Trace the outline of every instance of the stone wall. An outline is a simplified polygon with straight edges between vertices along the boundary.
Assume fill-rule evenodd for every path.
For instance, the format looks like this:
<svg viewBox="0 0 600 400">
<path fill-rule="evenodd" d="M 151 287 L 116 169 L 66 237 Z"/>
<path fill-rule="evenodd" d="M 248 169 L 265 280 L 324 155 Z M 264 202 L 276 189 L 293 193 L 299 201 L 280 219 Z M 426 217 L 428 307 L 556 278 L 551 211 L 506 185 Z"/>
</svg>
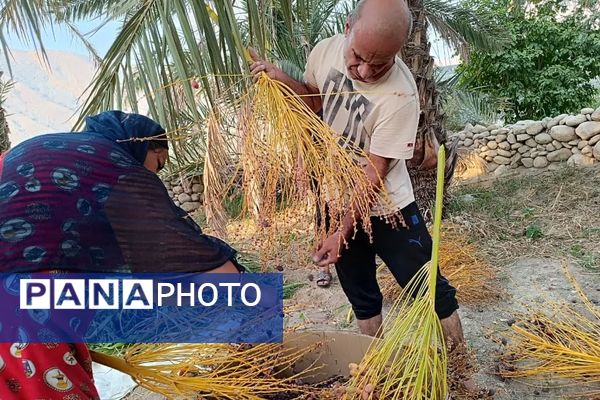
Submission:
<svg viewBox="0 0 600 400">
<path fill-rule="evenodd" d="M 203 203 L 203 188 L 202 177 L 198 176 L 191 178 L 181 178 L 179 176 L 163 179 L 163 181 L 168 191 L 170 197 L 174 200 L 175 204 L 190 213 L 192 213 L 201 208 Z"/>
<path fill-rule="evenodd" d="M 564 162 L 570 165 L 591 165 L 600 160 L 600 107 L 582 109 L 579 114 L 573 115 L 564 114 L 553 118 L 545 118 L 541 121 L 522 121 L 504 127 L 495 125 L 488 126 L 478 125 L 467 125 L 463 131 L 452 134 L 450 138 L 457 138 L 460 147 L 472 150 L 487 162 L 489 171 L 511 168 L 550 168 L 554 165 Z"/>
</svg>

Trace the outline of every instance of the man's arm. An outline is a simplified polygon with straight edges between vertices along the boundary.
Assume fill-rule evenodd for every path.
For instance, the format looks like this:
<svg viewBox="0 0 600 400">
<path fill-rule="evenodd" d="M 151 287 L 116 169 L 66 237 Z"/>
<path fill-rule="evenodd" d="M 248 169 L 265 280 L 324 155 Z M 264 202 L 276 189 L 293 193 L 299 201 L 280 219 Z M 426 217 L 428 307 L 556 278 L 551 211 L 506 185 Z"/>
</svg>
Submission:
<svg viewBox="0 0 600 400">
<path fill-rule="evenodd" d="M 350 237 L 354 228 L 354 222 L 360 219 L 355 206 L 353 206 L 345 215 L 338 231 L 327 238 L 313 255 L 313 262 L 322 267 L 336 263 L 338 259 L 345 241 Z M 370 162 L 364 167 L 364 171 L 370 184 L 377 194 L 382 188 L 384 180 L 388 172 L 391 159 L 375 155 L 370 152 L 369 157 Z M 369 208 L 375 200 L 373 196 L 369 199 Z"/>
<path fill-rule="evenodd" d="M 250 55 L 254 62 L 251 64 L 250 69 L 255 81 L 259 78 L 261 73 L 265 73 L 272 79 L 283 83 L 289 87 L 304 100 L 305 103 L 315 112 L 320 111 L 322 106 L 320 93 L 318 89 L 306 83 L 300 82 L 292 78 L 276 66 L 262 59 L 254 49 L 250 48 L 249 51 Z"/>
</svg>

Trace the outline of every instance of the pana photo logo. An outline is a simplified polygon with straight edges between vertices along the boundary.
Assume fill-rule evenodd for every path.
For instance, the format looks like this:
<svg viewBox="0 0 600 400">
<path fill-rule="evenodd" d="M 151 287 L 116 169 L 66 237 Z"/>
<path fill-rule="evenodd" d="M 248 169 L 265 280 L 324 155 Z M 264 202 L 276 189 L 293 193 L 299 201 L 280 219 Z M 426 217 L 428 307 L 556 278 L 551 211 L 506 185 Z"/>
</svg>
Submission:
<svg viewBox="0 0 600 400">
<path fill-rule="evenodd" d="M 234 282 L 182 282 L 172 283 L 159 281 L 154 279 L 20 279 L 20 308 L 30 310 L 35 309 L 76 310 L 129 309 L 134 310 L 151 309 L 165 305 L 181 307 L 214 307 L 217 303 L 230 307 L 239 302 L 247 307 L 254 307 L 261 302 L 262 295 L 261 288 L 258 284 L 251 282 L 246 283 Z"/>
</svg>

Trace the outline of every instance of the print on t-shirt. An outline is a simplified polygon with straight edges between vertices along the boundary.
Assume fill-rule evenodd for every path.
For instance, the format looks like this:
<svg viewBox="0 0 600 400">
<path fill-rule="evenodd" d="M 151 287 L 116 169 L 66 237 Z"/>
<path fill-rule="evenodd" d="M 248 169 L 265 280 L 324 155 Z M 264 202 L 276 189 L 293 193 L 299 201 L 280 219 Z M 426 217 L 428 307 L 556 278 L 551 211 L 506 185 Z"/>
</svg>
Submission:
<svg viewBox="0 0 600 400">
<path fill-rule="evenodd" d="M 343 146 L 359 147 L 362 150 L 368 151 L 367 147 L 367 143 L 368 134 L 365 128 L 364 123 L 368 117 L 373 108 L 373 104 L 363 95 L 355 91 L 352 81 L 346 77 L 343 73 L 334 68 L 331 68 L 323 87 L 323 91 L 325 94 L 323 105 L 323 119 L 328 125 L 333 126 L 336 118 L 342 106 L 347 111 L 343 114 L 347 121 L 346 126 L 342 134 L 346 141 L 339 143 Z"/>
</svg>

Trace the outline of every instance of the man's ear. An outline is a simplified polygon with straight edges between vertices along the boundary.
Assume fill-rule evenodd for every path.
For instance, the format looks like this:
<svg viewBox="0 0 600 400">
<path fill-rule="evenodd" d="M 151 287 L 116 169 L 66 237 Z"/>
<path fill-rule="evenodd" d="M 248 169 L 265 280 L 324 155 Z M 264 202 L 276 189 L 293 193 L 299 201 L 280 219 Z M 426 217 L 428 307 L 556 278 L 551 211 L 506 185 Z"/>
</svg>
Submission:
<svg viewBox="0 0 600 400">
<path fill-rule="evenodd" d="M 351 18 L 349 15 L 346 19 L 344 31 L 344 34 L 347 36 L 349 34 L 351 27 Z"/>
</svg>

